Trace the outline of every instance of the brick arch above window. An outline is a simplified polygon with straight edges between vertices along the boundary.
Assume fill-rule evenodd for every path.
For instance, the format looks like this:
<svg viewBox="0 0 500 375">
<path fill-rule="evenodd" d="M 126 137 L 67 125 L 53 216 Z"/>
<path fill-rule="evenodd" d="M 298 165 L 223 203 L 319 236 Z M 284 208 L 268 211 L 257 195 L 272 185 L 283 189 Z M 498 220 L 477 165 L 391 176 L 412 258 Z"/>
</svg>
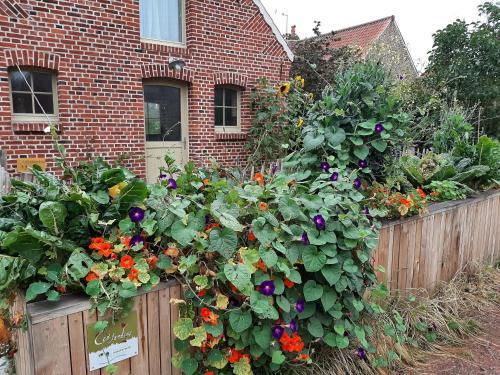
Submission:
<svg viewBox="0 0 500 375">
<path fill-rule="evenodd" d="M 233 85 L 238 86 L 244 89 L 247 87 L 248 77 L 234 72 L 215 72 L 214 77 L 215 85 Z"/>
<path fill-rule="evenodd" d="M 152 64 L 148 65 L 142 65 L 142 77 L 146 79 L 147 78 L 169 78 L 184 81 L 191 83 L 193 82 L 194 74 L 191 70 L 187 68 L 183 68 L 180 70 L 170 69 L 168 64 Z"/>
<path fill-rule="evenodd" d="M 38 51 L 17 49 L 9 49 L 4 52 L 5 56 L 5 60 L 7 64 L 7 67 L 13 67 L 17 65 L 22 66 L 28 66 L 48 69 L 58 71 L 60 62 L 60 56 L 49 52 Z"/>
</svg>

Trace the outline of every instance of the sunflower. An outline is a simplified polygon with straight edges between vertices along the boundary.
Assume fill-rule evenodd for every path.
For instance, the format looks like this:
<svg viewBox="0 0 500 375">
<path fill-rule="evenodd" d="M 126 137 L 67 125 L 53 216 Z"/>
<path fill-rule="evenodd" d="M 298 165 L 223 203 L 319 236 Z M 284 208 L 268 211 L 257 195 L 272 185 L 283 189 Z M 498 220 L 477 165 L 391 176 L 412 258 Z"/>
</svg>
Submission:
<svg viewBox="0 0 500 375">
<path fill-rule="evenodd" d="M 297 125 L 298 128 L 301 128 L 302 127 L 304 123 L 304 120 L 301 116 L 298 120 Z"/>
<path fill-rule="evenodd" d="M 300 86 L 300 87 L 304 88 L 305 82 L 304 77 L 303 79 L 300 75 L 295 77 L 295 82 L 296 86 Z"/>
<path fill-rule="evenodd" d="M 278 89 L 279 95 L 282 96 L 287 95 L 290 90 L 291 86 L 290 82 L 285 82 L 281 84 Z"/>
</svg>

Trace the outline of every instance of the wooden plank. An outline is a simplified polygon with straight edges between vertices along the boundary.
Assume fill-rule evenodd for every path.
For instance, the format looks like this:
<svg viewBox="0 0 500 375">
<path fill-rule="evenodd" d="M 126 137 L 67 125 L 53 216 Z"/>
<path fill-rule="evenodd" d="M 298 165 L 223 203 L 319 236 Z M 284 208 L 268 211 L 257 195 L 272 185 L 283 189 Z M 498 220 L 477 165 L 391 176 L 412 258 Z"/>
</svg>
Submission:
<svg viewBox="0 0 500 375">
<path fill-rule="evenodd" d="M 171 304 L 170 307 L 171 326 L 173 327 L 175 323 L 179 318 L 179 308 L 176 304 Z M 170 288 L 170 295 L 171 299 L 180 299 L 182 290 L 180 286 L 175 286 Z M 172 357 L 176 354 L 174 347 L 175 336 L 171 334 L 171 341 Z M 181 375 L 181 371 L 177 368 L 172 365 L 171 370 L 173 375 Z"/>
<path fill-rule="evenodd" d="M 424 219 L 421 219 L 416 222 L 415 237 L 415 246 L 414 259 L 412 267 L 412 276 L 411 281 L 408 285 L 412 288 L 419 288 L 418 282 L 419 272 L 421 259 L 420 254 L 422 243 L 422 238 L 424 234 L 423 231 L 424 223 Z"/>
<path fill-rule="evenodd" d="M 397 288 L 403 295 L 406 288 L 407 274 L 407 268 L 409 252 L 409 239 L 410 235 L 409 231 L 411 226 L 415 221 L 410 221 L 400 225 L 399 249 L 398 270 L 398 277 Z"/>
<path fill-rule="evenodd" d="M 394 226 L 393 238 L 392 247 L 392 260 L 391 277 L 390 286 L 391 290 L 397 291 L 398 285 L 399 266 L 400 248 L 400 242 L 401 224 Z"/>
<path fill-rule="evenodd" d="M 430 261 L 428 264 L 428 271 L 426 281 L 425 288 L 430 289 L 434 288 L 436 284 L 438 275 L 438 267 L 440 267 L 441 258 L 442 250 L 443 230 L 444 220 L 443 213 L 439 213 L 434 216 L 434 225 L 433 238 L 431 243 L 430 254 Z"/>
<path fill-rule="evenodd" d="M 454 211 L 448 211 L 443 213 L 443 231 L 444 229 L 443 238 L 441 252 L 441 256 L 439 260 L 436 277 L 436 281 L 447 280 L 447 268 L 451 259 L 451 250 L 452 234 L 451 230 L 453 218 Z"/>
<path fill-rule="evenodd" d="M 66 316 L 37 324 L 32 326 L 32 338 L 35 367 L 35 371 L 36 375 L 67 375 L 72 373 L 71 362 L 68 327 L 68 320 Z"/>
<path fill-rule="evenodd" d="M 381 229 L 379 235 L 379 242 L 378 246 L 376 250 L 376 255 L 377 259 L 375 264 L 375 268 L 380 265 L 385 268 L 386 272 L 381 272 L 377 271 L 376 273 L 378 282 L 385 283 L 387 282 L 388 263 L 389 241 L 390 231 L 387 227 Z"/>
<path fill-rule="evenodd" d="M 148 342 L 149 370 L 149 375 L 161 375 L 161 361 L 160 341 L 159 308 L 159 300 L 158 291 L 147 294 L 147 310 L 148 318 L 147 316 Z"/>
<path fill-rule="evenodd" d="M 83 313 L 79 312 L 74 314 L 68 315 L 69 344 L 71 356 L 71 365 L 72 371 L 71 375 L 86 375 L 87 361 L 87 356 L 85 348 L 85 335 L 84 330 L 85 330 L 83 318 Z"/>
<path fill-rule="evenodd" d="M 170 289 L 164 289 L 159 292 L 159 321 L 160 343 L 160 353 L 161 375 L 172 375 L 172 357 L 171 334 L 172 328 L 170 322 L 171 322 L 170 305 Z"/>
<path fill-rule="evenodd" d="M 15 355 L 15 367 L 17 375 L 34 375 L 34 362 L 31 338 L 31 324 L 28 322 L 28 329 L 24 331 L 20 329 L 15 330 L 15 338 L 18 349 Z M 16 315 L 23 316 L 26 312 L 26 305 L 24 295 L 21 293 L 16 293 L 16 297 L 13 305 L 11 309 L 11 313 L 14 317 Z"/>
<path fill-rule="evenodd" d="M 422 219 L 423 222 L 422 227 L 422 234 L 420 254 L 419 265 L 419 273 L 417 281 L 416 287 L 425 289 L 429 273 L 429 269 L 431 262 L 430 258 L 433 246 L 432 243 L 434 227 L 434 216 L 427 216 Z"/>
<path fill-rule="evenodd" d="M 84 332 L 84 343 L 86 356 L 87 368 L 86 366 L 87 375 L 100 375 L 100 370 L 98 370 L 90 371 L 89 367 L 88 358 L 87 337 L 87 326 L 91 324 L 94 324 L 97 320 L 97 310 L 95 309 L 91 309 L 83 312 Z"/>
<path fill-rule="evenodd" d="M 59 301 L 54 302 L 50 301 L 43 301 L 31 303 L 28 304 L 28 312 L 34 324 L 60 317 L 69 315 L 78 312 L 83 312 L 90 309 L 90 302 L 88 296 L 71 294 L 62 296 Z M 170 280 L 165 282 L 161 282 L 157 287 L 153 288 L 153 291 L 156 291 L 169 288 L 173 285 L 178 285 L 177 280 Z M 139 288 L 138 295 L 149 293 Z"/>
<path fill-rule="evenodd" d="M 389 227 L 389 241 L 387 254 L 387 258 L 386 279 L 386 284 L 389 289 L 390 289 L 392 282 L 392 258 L 394 242 L 394 226 L 390 226 L 392 227 Z"/>
<path fill-rule="evenodd" d="M 148 351 L 148 336 L 147 338 L 148 330 L 147 326 L 148 322 L 147 301 L 147 295 L 136 296 L 135 299 L 134 308 L 138 315 L 138 324 L 139 346 L 139 352 L 137 356 L 131 358 L 131 370 L 132 374 L 149 374 Z"/>
<path fill-rule="evenodd" d="M 406 272 L 405 289 L 412 289 L 413 275 L 414 265 L 416 261 L 415 256 L 416 250 L 417 224 L 422 221 L 420 219 L 409 223 L 408 234 L 408 252 L 407 257 Z"/>
</svg>

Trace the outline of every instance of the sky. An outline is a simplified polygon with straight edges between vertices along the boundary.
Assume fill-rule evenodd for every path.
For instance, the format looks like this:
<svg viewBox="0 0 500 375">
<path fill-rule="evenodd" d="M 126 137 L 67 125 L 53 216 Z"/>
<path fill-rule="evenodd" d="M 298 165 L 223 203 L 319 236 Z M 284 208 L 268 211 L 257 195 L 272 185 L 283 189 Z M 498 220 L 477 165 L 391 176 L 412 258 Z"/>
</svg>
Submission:
<svg viewBox="0 0 500 375">
<path fill-rule="evenodd" d="M 292 24 L 297 26 L 297 34 L 302 38 L 313 35 L 314 21 L 321 21 L 320 31 L 323 33 L 367 22 L 388 16 L 394 15 L 419 71 L 427 61 L 427 54 L 432 48 L 433 41 L 432 34 L 457 19 L 464 19 L 469 22 L 479 19 L 477 7 L 487 0 L 365 0 L 346 0 L 342 1 L 330 0 L 261 0 L 279 28 L 284 34 L 286 30 L 286 17 L 282 14 L 288 14 L 288 32 Z"/>
</svg>

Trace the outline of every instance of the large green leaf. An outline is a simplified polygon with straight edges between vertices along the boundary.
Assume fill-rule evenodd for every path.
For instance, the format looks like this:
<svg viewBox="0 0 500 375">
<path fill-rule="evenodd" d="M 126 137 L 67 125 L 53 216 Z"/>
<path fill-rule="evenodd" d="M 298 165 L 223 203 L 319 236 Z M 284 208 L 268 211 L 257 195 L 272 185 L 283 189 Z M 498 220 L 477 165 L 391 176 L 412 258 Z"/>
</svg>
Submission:
<svg viewBox="0 0 500 375">
<path fill-rule="evenodd" d="M 316 283 L 316 281 L 312 280 L 308 280 L 304 285 L 303 291 L 304 297 L 307 302 L 315 301 L 321 298 L 323 294 L 323 286 L 321 285 Z"/>
<path fill-rule="evenodd" d="M 40 220 L 45 227 L 53 234 L 59 235 L 62 232 L 67 214 L 67 210 L 64 204 L 58 202 L 46 201 L 41 204 L 39 208 L 39 216 Z"/>
<path fill-rule="evenodd" d="M 249 269 L 247 265 L 243 264 L 239 264 L 235 265 L 231 264 L 226 264 L 224 267 L 224 273 L 229 282 L 236 286 L 240 291 L 246 290 L 249 286 L 251 278 L 251 274 Z"/>
<path fill-rule="evenodd" d="M 86 254 L 78 249 L 76 249 L 70 257 L 67 262 L 65 268 L 67 273 L 71 276 L 74 281 L 78 281 L 86 276 L 90 270 L 93 264 L 92 259 Z"/>
<path fill-rule="evenodd" d="M 308 246 L 304 248 L 302 255 L 304 266 L 307 272 L 316 272 L 322 269 L 322 267 L 326 264 L 327 256 L 322 252 L 317 250 L 316 246 Z"/>
<path fill-rule="evenodd" d="M 18 255 L 31 261 L 35 263 L 39 261 L 43 254 L 44 248 L 43 243 L 29 234 L 25 231 L 21 229 L 16 229 L 16 230 L 7 234 L 2 243 L 2 246 L 7 249 L 10 254 L 14 255 Z"/>
<path fill-rule="evenodd" d="M 188 224 L 186 225 L 181 221 L 179 220 L 174 223 L 171 228 L 171 234 L 174 239 L 182 246 L 186 246 L 193 240 L 197 233 L 196 228 L 196 223 L 192 220 L 194 218 L 190 215 L 188 218 Z"/>
<path fill-rule="evenodd" d="M 331 286 L 335 285 L 338 281 L 340 278 L 342 274 L 342 270 L 340 266 L 341 265 L 335 265 L 329 266 L 327 265 L 321 269 L 321 272 L 329 284 Z"/>
<path fill-rule="evenodd" d="M 143 203 L 147 196 L 147 186 L 145 182 L 138 180 L 132 181 L 120 191 L 120 195 L 118 197 L 119 206 L 121 211 L 124 212 L 128 211 L 131 207 L 135 205 L 139 205 Z"/>
<path fill-rule="evenodd" d="M 310 132 L 303 139 L 304 150 L 309 151 L 316 149 L 321 145 L 322 145 L 325 139 L 325 136 L 321 134 L 320 135 Z"/>
<path fill-rule="evenodd" d="M 353 152 L 355 156 L 362 160 L 366 159 L 369 154 L 369 148 L 365 145 L 361 146 L 355 146 Z"/>
<path fill-rule="evenodd" d="M 216 229 L 211 230 L 209 238 L 210 238 L 209 250 L 218 252 L 227 259 L 230 259 L 234 254 L 236 250 L 238 243 L 238 239 L 235 231 L 229 228 L 223 228 L 222 230 Z"/>
<path fill-rule="evenodd" d="M 113 186 L 125 180 L 125 175 L 124 171 L 120 168 L 114 168 L 112 169 L 108 169 L 103 172 L 100 178 L 100 182 L 109 187 Z"/>
<path fill-rule="evenodd" d="M 264 218 L 260 218 L 253 221 L 253 232 L 256 237 L 262 245 L 267 245 L 277 238 L 277 234 L 271 225 L 267 224 Z"/>
<path fill-rule="evenodd" d="M 26 301 L 28 302 L 36 298 L 38 295 L 43 294 L 47 292 L 51 286 L 51 284 L 43 282 L 35 282 L 31 284 L 30 284 L 26 292 Z"/>
<path fill-rule="evenodd" d="M 307 325 L 308 331 L 312 336 L 318 338 L 323 337 L 324 333 L 324 330 L 321 322 L 318 318 L 314 317 L 310 318 Z"/>
<path fill-rule="evenodd" d="M 179 318 L 175 323 L 173 329 L 175 336 L 181 340 L 185 340 L 191 336 L 193 331 L 193 321 L 189 318 Z"/>
<path fill-rule="evenodd" d="M 229 322 L 232 328 L 235 332 L 240 333 L 251 327 L 252 323 L 252 315 L 250 311 L 244 311 L 237 309 L 239 310 L 234 310 L 229 313 Z"/>
</svg>

